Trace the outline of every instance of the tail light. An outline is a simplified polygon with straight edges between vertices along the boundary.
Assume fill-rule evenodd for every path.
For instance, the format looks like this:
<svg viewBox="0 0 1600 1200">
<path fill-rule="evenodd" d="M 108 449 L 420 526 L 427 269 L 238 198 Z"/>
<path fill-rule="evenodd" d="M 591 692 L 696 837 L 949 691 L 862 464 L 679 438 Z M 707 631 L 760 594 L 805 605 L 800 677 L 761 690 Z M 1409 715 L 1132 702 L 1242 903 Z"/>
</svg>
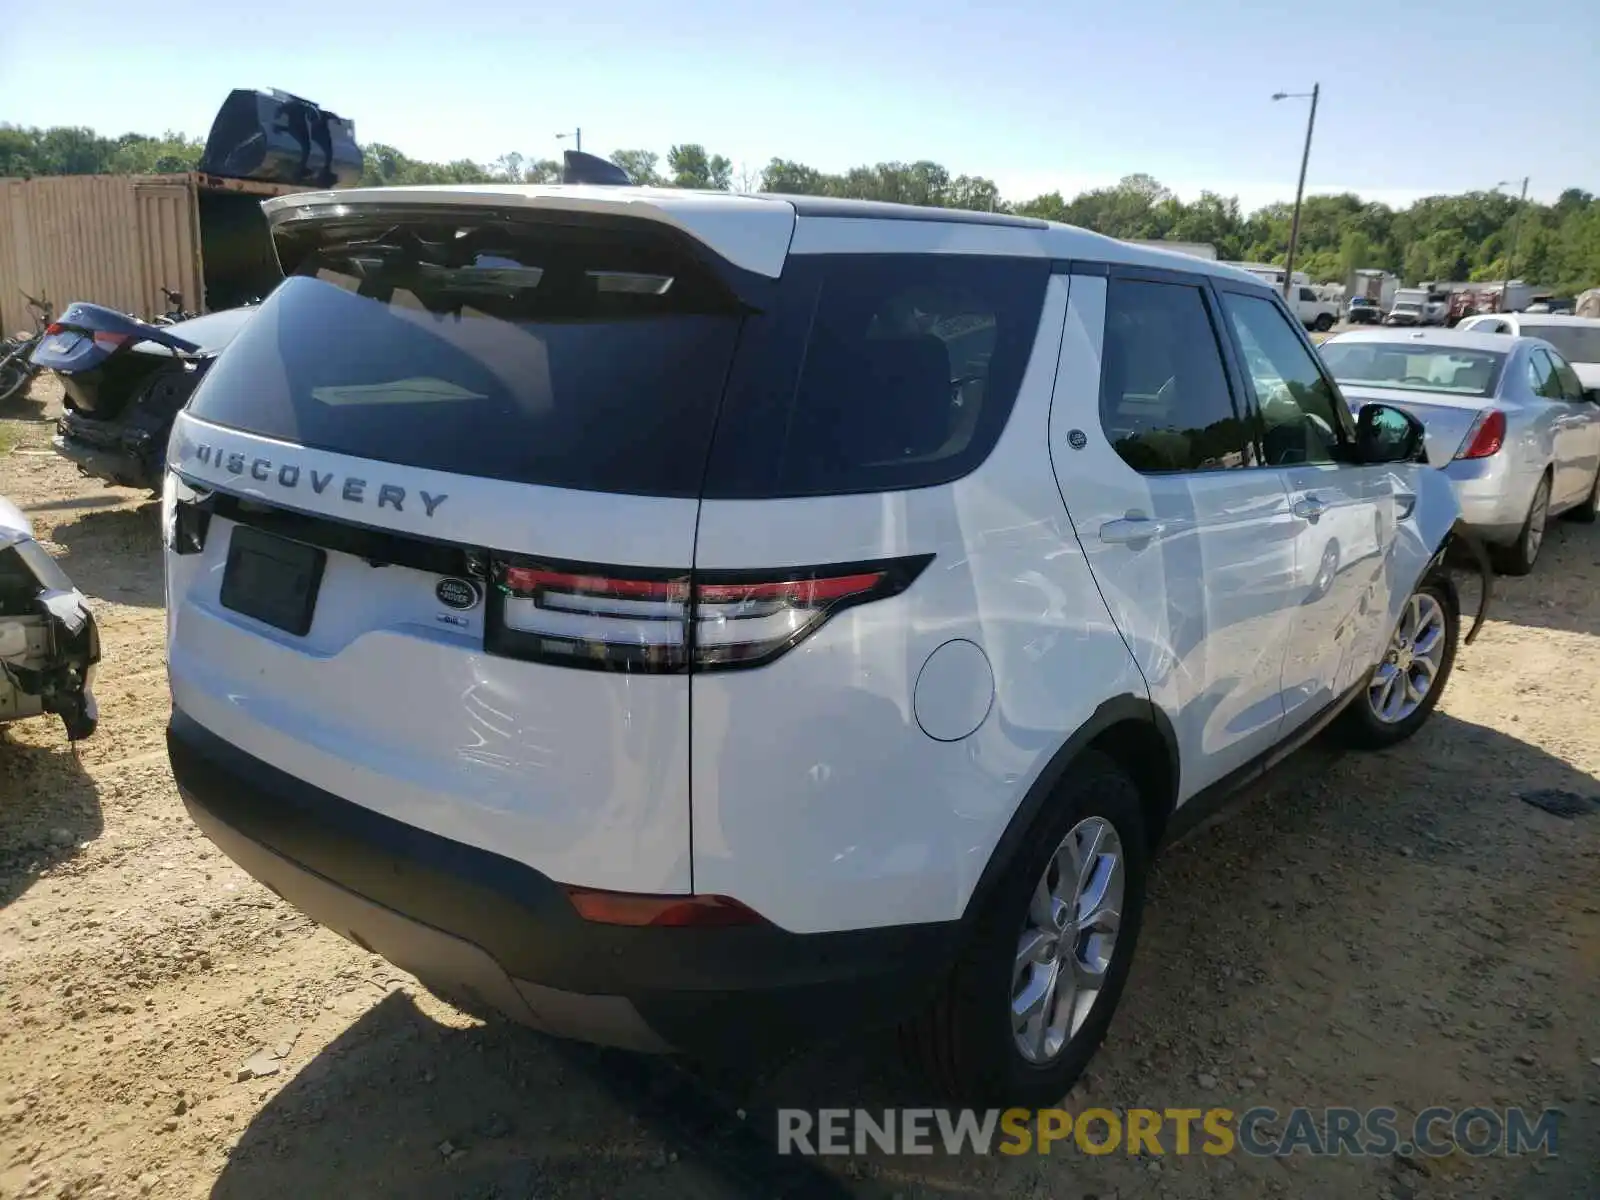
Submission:
<svg viewBox="0 0 1600 1200">
<path fill-rule="evenodd" d="M 162 540 L 166 549 L 178 555 L 200 554 L 204 549 L 210 518 L 210 510 L 202 505 L 202 496 L 170 469 L 164 474 L 161 509 Z"/>
<path fill-rule="evenodd" d="M 103 349 L 115 350 L 131 339 L 129 334 L 101 331 L 94 331 L 90 335 L 94 343 Z M 46 326 L 45 333 L 52 336 L 63 333 L 77 333 L 86 332 L 60 322 L 52 322 Z"/>
<path fill-rule="evenodd" d="M 1456 455 L 1456 459 L 1475 459 L 1489 457 L 1498 452 L 1503 446 L 1507 427 L 1505 414 L 1497 409 L 1485 409 L 1478 414 L 1463 440 L 1462 447 Z"/>
<path fill-rule="evenodd" d="M 767 572 L 672 572 L 627 570 L 496 558 L 491 564 L 490 614 L 484 645 L 489 652 L 538 661 L 608 670 L 667 672 L 756 666 L 771 661 L 803 640 L 841 609 L 899 594 L 911 584 L 933 556 L 925 555 L 908 558 Z"/>
</svg>

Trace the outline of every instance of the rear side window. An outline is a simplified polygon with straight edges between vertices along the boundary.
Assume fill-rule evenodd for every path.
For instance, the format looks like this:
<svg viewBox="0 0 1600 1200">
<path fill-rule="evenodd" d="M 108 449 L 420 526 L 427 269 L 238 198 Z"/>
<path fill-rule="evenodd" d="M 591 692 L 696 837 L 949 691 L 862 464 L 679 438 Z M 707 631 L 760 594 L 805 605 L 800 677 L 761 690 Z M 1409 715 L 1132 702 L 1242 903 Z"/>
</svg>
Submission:
<svg viewBox="0 0 1600 1200">
<path fill-rule="evenodd" d="M 709 271 L 663 232 L 618 226 L 549 225 L 445 214 L 406 218 L 362 217 L 316 233 L 314 248 L 296 247 L 293 270 L 214 365 L 191 401 L 191 412 L 207 421 L 311 447 L 454 473 L 587 490 L 669 496 L 697 495 L 725 378 L 737 343 L 743 309 Z"/>
<path fill-rule="evenodd" d="M 1216 335 L 1199 286 L 1112 278 L 1108 290 L 1101 387 L 1101 425 L 1120 456 L 1136 470 L 1149 473 L 1245 467 L 1250 461 L 1248 428 L 1235 412 Z"/>
<path fill-rule="evenodd" d="M 972 471 L 993 448 L 1013 406 L 1037 333 L 1050 266 L 1045 260 L 949 255 L 803 255 L 790 258 L 770 304 L 747 319 L 708 470 L 705 495 L 712 498 L 759 498 L 899 490 L 945 483 Z"/>
<path fill-rule="evenodd" d="M 1556 354 L 1550 352 L 1549 356 L 1557 379 L 1561 387 L 1564 398 L 1573 401 L 1583 401 L 1585 397 L 1585 390 L 1577 373 L 1566 361 Z"/>
</svg>

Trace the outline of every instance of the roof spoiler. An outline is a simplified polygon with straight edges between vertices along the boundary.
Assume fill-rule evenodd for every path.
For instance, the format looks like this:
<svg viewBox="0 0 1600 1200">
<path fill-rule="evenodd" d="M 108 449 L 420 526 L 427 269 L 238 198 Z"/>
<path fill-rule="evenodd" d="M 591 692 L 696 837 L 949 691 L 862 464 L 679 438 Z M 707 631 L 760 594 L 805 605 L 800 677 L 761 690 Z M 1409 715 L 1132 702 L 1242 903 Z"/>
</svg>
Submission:
<svg viewBox="0 0 1600 1200">
<path fill-rule="evenodd" d="M 355 140 L 353 123 L 305 99 L 278 90 L 258 91 L 237 88 L 226 97 L 213 123 L 199 163 L 200 172 L 223 177 L 323 189 L 357 185 L 364 168 L 363 155 Z"/>
</svg>

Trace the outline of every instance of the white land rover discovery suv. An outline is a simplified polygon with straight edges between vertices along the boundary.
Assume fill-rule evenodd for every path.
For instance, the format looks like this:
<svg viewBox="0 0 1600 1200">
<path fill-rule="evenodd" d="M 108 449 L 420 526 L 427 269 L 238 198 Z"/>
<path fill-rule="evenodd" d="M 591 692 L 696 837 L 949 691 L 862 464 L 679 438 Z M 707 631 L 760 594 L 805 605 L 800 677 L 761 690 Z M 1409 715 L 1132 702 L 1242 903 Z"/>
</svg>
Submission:
<svg viewBox="0 0 1600 1200">
<path fill-rule="evenodd" d="M 1134 954 L 1152 849 L 1204 801 L 1249 780 L 1338 715 L 1356 739 L 1381 746 L 1413 734 L 1437 702 L 1456 652 L 1457 602 L 1440 566 L 1457 512 L 1447 479 L 1419 466 L 1420 426 L 1378 405 L 1353 420 L 1294 317 L 1271 288 L 1238 271 L 1035 220 L 837 201 L 581 186 L 387 189 L 290 196 L 265 204 L 286 278 L 219 359 L 174 427 L 164 501 L 172 769 L 195 822 L 240 865 L 308 914 L 453 998 L 568 1036 L 647 1049 L 740 1057 L 865 1021 L 899 1021 L 934 1074 L 962 1097 L 1039 1103 L 1061 1096 L 1104 1034 Z"/>
</svg>

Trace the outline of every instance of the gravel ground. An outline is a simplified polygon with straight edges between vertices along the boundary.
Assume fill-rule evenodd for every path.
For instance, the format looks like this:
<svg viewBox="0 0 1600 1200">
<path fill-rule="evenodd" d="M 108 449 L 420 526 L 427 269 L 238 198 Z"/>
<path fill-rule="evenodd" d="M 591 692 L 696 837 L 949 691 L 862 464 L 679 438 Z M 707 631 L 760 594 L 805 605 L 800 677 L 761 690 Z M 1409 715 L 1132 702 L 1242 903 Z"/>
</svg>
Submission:
<svg viewBox="0 0 1600 1200">
<path fill-rule="evenodd" d="M 0 490 L 34 516 L 40 535 L 94 602 L 104 630 L 100 732 L 73 752 L 55 721 L 27 721 L 0 732 L 0 1196 L 560 1196 L 656 1197 L 773 1195 L 1127 1197 L 1571 1197 L 1600 1196 L 1600 816 L 1563 821 L 1517 800 L 1530 787 L 1599 792 L 1600 528 L 1560 525 L 1531 579 L 1498 581 L 1494 620 L 1462 657 L 1439 715 L 1403 750 L 1343 760 L 1317 745 L 1159 862 L 1138 963 L 1106 1046 L 1071 1099 L 1074 1106 L 1394 1105 L 1411 1114 L 1427 1105 L 1556 1106 L 1564 1110 L 1560 1158 L 1139 1158 L 1126 1155 L 963 1159 L 872 1156 L 811 1167 L 770 1155 L 761 1136 L 773 1105 L 881 1107 L 917 1096 L 881 1037 L 812 1053 L 739 1079 L 695 1080 L 668 1064 L 597 1053 L 467 1018 L 419 989 L 411 979 L 308 922 L 238 871 L 189 826 L 172 786 L 161 741 L 167 713 L 156 507 L 142 495 L 87 482 L 47 451 L 55 385 L 40 380 L 32 398 L 0 410 Z"/>
</svg>

